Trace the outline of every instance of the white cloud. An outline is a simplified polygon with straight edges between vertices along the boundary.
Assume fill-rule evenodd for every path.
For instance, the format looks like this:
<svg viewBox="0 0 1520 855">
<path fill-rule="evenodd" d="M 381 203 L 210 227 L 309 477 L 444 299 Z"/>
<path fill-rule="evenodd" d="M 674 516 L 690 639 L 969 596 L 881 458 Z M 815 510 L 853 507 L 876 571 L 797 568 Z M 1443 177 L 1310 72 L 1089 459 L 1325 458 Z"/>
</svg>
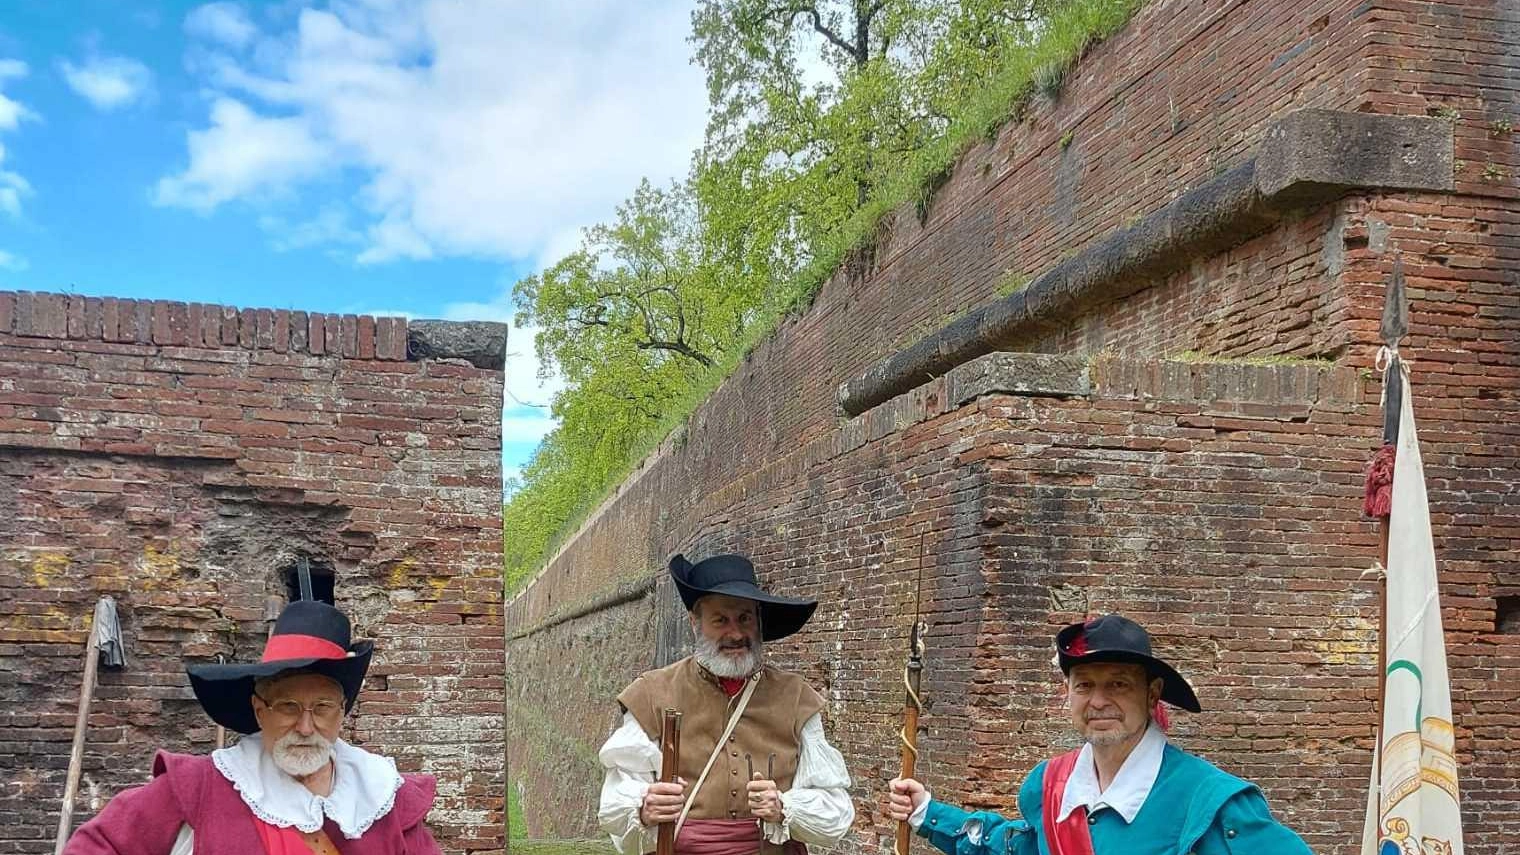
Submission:
<svg viewBox="0 0 1520 855">
<path fill-rule="evenodd" d="M 28 266 L 26 259 L 4 250 L 0 250 L 0 269 L 8 270 L 17 272 L 26 270 Z"/>
<path fill-rule="evenodd" d="M 31 111 L 18 102 L 8 98 L 0 91 L 0 130 L 16 130 L 21 120 L 36 116 Z M 8 80 L 25 77 L 29 72 L 26 64 L 18 60 L 2 59 L 0 63 L 0 87 Z"/>
<path fill-rule="evenodd" d="M 581 248 L 585 227 L 581 226 L 573 226 L 561 229 L 549 238 L 540 252 L 535 266 L 537 271 L 541 272 L 552 266 L 573 252 Z"/>
<path fill-rule="evenodd" d="M 185 19 L 185 31 L 192 36 L 235 48 L 242 48 L 251 43 L 258 33 L 246 10 L 238 4 L 229 2 L 215 2 L 194 9 Z"/>
<path fill-rule="evenodd" d="M 17 173 L 0 168 L 0 211 L 14 218 L 19 218 L 21 214 L 21 200 L 32 193 L 29 183 Z M 0 164 L 3 164 L 5 152 L 4 147 L 0 145 Z"/>
<path fill-rule="evenodd" d="M 602 221 L 646 174 L 658 183 L 684 173 L 705 121 L 705 93 L 700 72 L 687 62 L 688 0 L 570 0 L 530 4 L 517 0 L 336 0 L 326 9 L 304 9 L 289 27 L 252 37 L 244 54 L 233 56 L 221 47 L 246 36 L 246 29 L 208 24 L 234 7 L 195 11 L 185 26 L 203 41 L 191 49 L 202 60 L 193 64 L 218 104 L 243 104 L 242 125 L 288 121 L 302 130 L 284 148 L 266 147 L 260 165 L 290 185 L 337 175 L 358 176 L 364 186 L 354 200 L 366 242 L 355 254 L 362 262 L 458 255 L 549 263 L 572 242 L 564 238 L 580 225 Z M 160 183 L 160 202 L 208 210 L 233 199 L 259 201 L 260 185 L 245 172 L 216 166 L 241 159 L 247 143 L 241 134 L 227 133 L 214 105 L 209 128 L 191 133 L 188 166 Z"/>
<path fill-rule="evenodd" d="M 59 68 L 69 86 L 99 110 L 109 111 L 130 105 L 147 97 L 151 89 L 152 75 L 148 68 L 139 61 L 125 57 L 98 56 L 89 58 L 79 65 L 66 61 L 60 62 Z"/>
<path fill-rule="evenodd" d="M 258 198 L 278 193 L 303 180 L 321 174 L 333 156 L 328 144 L 314 136 L 303 117 L 270 118 L 258 115 L 241 102 L 225 97 L 216 100 L 211 111 L 212 127 L 190 133 L 188 143 L 192 163 L 184 173 L 159 180 L 153 197 L 158 204 L 185 207 L 206 213 L 234 198 Z"/>
<path fill-rule="evenodd" d="M 15 218 L 21 217 L 21 200 L 31 194 L 31 186 L 20 174 L 4 169 L 6 151 L 4 145 L 0 143 L 0 212 Z M 23 120 L 36 119 L 37 115 L 23 104 L 6 96 L 4 92 L 0 91 L 0 132 L 17 130 Z M 0 90 L 8 80 L 24 78 L 28 72 L 28 66 L 19 60 L 0 59 Z"/>
<path fill-rule="evenodd" d="M 272 247 L 277 251 L 283 252 L 315 246 L 332 245 L 349 245 L 361 243 L 365 237 L 351 226 L 349 212 L 341 205 L 332 204 L 322 207 L 314 217 L 297 222 L 292 222 L 283 217 L 272 215 L 259 216 L 258 224 L 270 237 Z"/>
</svg>

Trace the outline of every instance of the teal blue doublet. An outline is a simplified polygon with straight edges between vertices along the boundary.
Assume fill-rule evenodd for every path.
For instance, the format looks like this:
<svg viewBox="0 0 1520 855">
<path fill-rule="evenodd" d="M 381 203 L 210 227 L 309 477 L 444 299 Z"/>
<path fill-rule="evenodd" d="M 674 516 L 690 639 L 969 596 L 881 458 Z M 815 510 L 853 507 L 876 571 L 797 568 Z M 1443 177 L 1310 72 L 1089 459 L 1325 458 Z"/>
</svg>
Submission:
<svg viewBox="0 0 1520 855">
<path fill-rule="evenodd" d="M 1301 838 L 1273 818 L 1260 789 L 1170 745 L 1166 745 L 1156 783 L 1131 824 L 1115 810 L 1103 808 L 1089 817 L 1094 855 L 1313 855 Z M 1023 820 L 1011 820 L 992 812 L 972 812 L 938 801 L 931 801 L 918 833 L 948 855 L 1050 855 L 1043 829 L 1042 793 L 1045 762 L 1034 768 L 1019 792 L 1018 803 Z M 974 845 L 961 830 L 971 820 L 981 821 L 981 835 Z"/>
</svg>

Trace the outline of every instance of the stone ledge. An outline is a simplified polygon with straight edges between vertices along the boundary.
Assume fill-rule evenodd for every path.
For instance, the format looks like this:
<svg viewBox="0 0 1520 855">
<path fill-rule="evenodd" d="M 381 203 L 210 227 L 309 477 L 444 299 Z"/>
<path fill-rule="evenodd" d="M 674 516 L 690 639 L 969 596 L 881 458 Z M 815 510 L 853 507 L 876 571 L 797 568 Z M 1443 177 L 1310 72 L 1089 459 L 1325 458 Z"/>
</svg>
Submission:
<svg viewBox="0 0 1520 855">
<path fill-rule="evenodd" d="M 1115 358 L 1103 358 L 1092 361 L 1091 376 L 1095 396 L 1112 399 L 1146 399 L 1208 403 L 1279 405 L 1356 404 L 1362 400 L 1362 389 L 1356 369 L 1317 363 L 1258 364 L 1229 360 L 1197 362 L 1165 359 L 1138 361 Z"/>
<path fill-rule="evenodd" d="M 1142 291 L 1199 256 L 1211 255 L 1265 232 L 1295 210 L 1331 202 L 1348 191 L 1393 189 L 1443 191 L 1453 187 L 1451 123 L 1436 119 L 1306 109 L 1282 118 L 1271 127 L 1256 156 L 1180 197 L 1131 226 L 1111 233 L 1044 273 L 1020 291 L 983 306 L 874 365 L 841 385 L 837 396 L 844 415 L 858 415 L 1015 338 L 1069 321 L 1089 308 Z"/>
<path fill-rule="evenodd" d="M 407 330 L 407 356 L 410 361 L 450 358 L 462 359 L 479 368 L 499 371 L 504 368 L 508 329 L 505 323 L 477 321 L 413 320 L 409 322 Z"/>
<path fill-rule="evenodd" d="M 985 395 L 1006 394 L 1034 397 L 1085 397 L 1092 392 L 1086 358 L 1032 353 L 994 352 L 956 367 L 946 376 L 947 402 L 952 406 L 960 406 Z"/>
<path fill-rule="evenodd" d="M 895 397 L 840 425 L 828 456 L 836 456 L 917 423 L 949 413 L 986 396 L 1001 395 L 1024 397 L 1146 400 L 1195 403 L 1216 408 L 1219 413 L 1240 416 L 1254 413 L 1261 418 L 1300 418 L 1306 411 L 1283 416 L 1287 409 L 1318 407 L 1348 408 L 1359 405 L 1368 393 L 1356 369 L 1309 361 L 1266 364 L 1238 360 L 1198 361 L 1160 358 L 1138 359 L 1109 356 L 1094 358 L 1000 351 L 977 357 L 924 384 Z"/>
<path fill-rule="evenodd" d="M 1256 159 L 1256 186 L 1263 196 L 1290 203 L 1298 196 L 1310 204 L 1327 192 L 1337 194 L 1349 190 L 1453 190 L 1455 183 L 1452 123 L 1433 118 L 1392 116 L 1314 109 L 1290 113 L 1271 126 Z"/>
</svg>

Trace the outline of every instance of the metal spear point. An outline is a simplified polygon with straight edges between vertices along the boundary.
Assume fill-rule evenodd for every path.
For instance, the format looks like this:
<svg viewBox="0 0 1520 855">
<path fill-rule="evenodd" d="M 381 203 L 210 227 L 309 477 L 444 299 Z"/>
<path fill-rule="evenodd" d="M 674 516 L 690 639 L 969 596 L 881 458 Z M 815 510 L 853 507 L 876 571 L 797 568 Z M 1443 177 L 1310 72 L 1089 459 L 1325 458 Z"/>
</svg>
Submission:
<svg viewBox="0 0 1520 855">
<path fill-rule="evenodd" d="M 1407 334 L 1409 323 L 1409 309 L 1401 255 L 1396 255 L 1392 278 L 1387 288 L 1380 326 L 1380 334 L 1383 341 L 1391 350 L 1397 350 L 1399 341 Z"/>
</svg>

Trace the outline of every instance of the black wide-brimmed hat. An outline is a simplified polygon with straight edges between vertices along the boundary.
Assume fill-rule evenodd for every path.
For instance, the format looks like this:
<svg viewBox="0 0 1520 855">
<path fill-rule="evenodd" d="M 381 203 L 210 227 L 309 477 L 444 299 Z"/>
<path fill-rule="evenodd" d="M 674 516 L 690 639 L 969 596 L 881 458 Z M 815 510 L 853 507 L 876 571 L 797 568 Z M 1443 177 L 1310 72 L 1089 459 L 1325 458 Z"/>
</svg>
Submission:
<svg viewBox="0 0 1520 855">
<path fill-rule="evenodd" d="M 1161 699 L 1171 705 L 1196 713 L 1202 709 L 1193 688 L 1173 667 L 1153 655 L 1150 635 L 1140 625 L 1120 615 L 1110 614 L 1066 626 L 1056 637 L 1059 666 L 1064 674 L 1069 674 L 1073 666 L 1091 663 L 1131 663 L 1143 665 L 1151 677 L 1163 679 Z"/>
<path fill-rule="evenodd" d="M 368 668 L 373 650 L 372 641 L 351 642 L 351 627 L 348 618 L 330 604 L 313 600 L 300 600 L 289 604 L 279 615 L 260 662 L 251 664 L 208 664 L 187 666 L 187 670 L 194 692 L 207 714 L 220 725 L 239 733 L 250 734 L 261 730 L 251 706 L 256 681 L 288 671 L 319 674 L 331 678 L 341 686 L 345 697 L 345 710 L 351 709 Z"/>
<path fill-rule="evenodd" d="M 731 554 L 717 555 L 693 564 L 678 553 L 670 559 L 669 569 L 685 606 L 689 612 L 701 597 L 716 594 L 751 600 L 758 603 L 763 641 L 774 641 L 795 633 L 809 620 L 817 606 L 817 601 L 784 597 L 766 593 L 757 586 L 753 563 L 744 556 Z"/>
</svg>

